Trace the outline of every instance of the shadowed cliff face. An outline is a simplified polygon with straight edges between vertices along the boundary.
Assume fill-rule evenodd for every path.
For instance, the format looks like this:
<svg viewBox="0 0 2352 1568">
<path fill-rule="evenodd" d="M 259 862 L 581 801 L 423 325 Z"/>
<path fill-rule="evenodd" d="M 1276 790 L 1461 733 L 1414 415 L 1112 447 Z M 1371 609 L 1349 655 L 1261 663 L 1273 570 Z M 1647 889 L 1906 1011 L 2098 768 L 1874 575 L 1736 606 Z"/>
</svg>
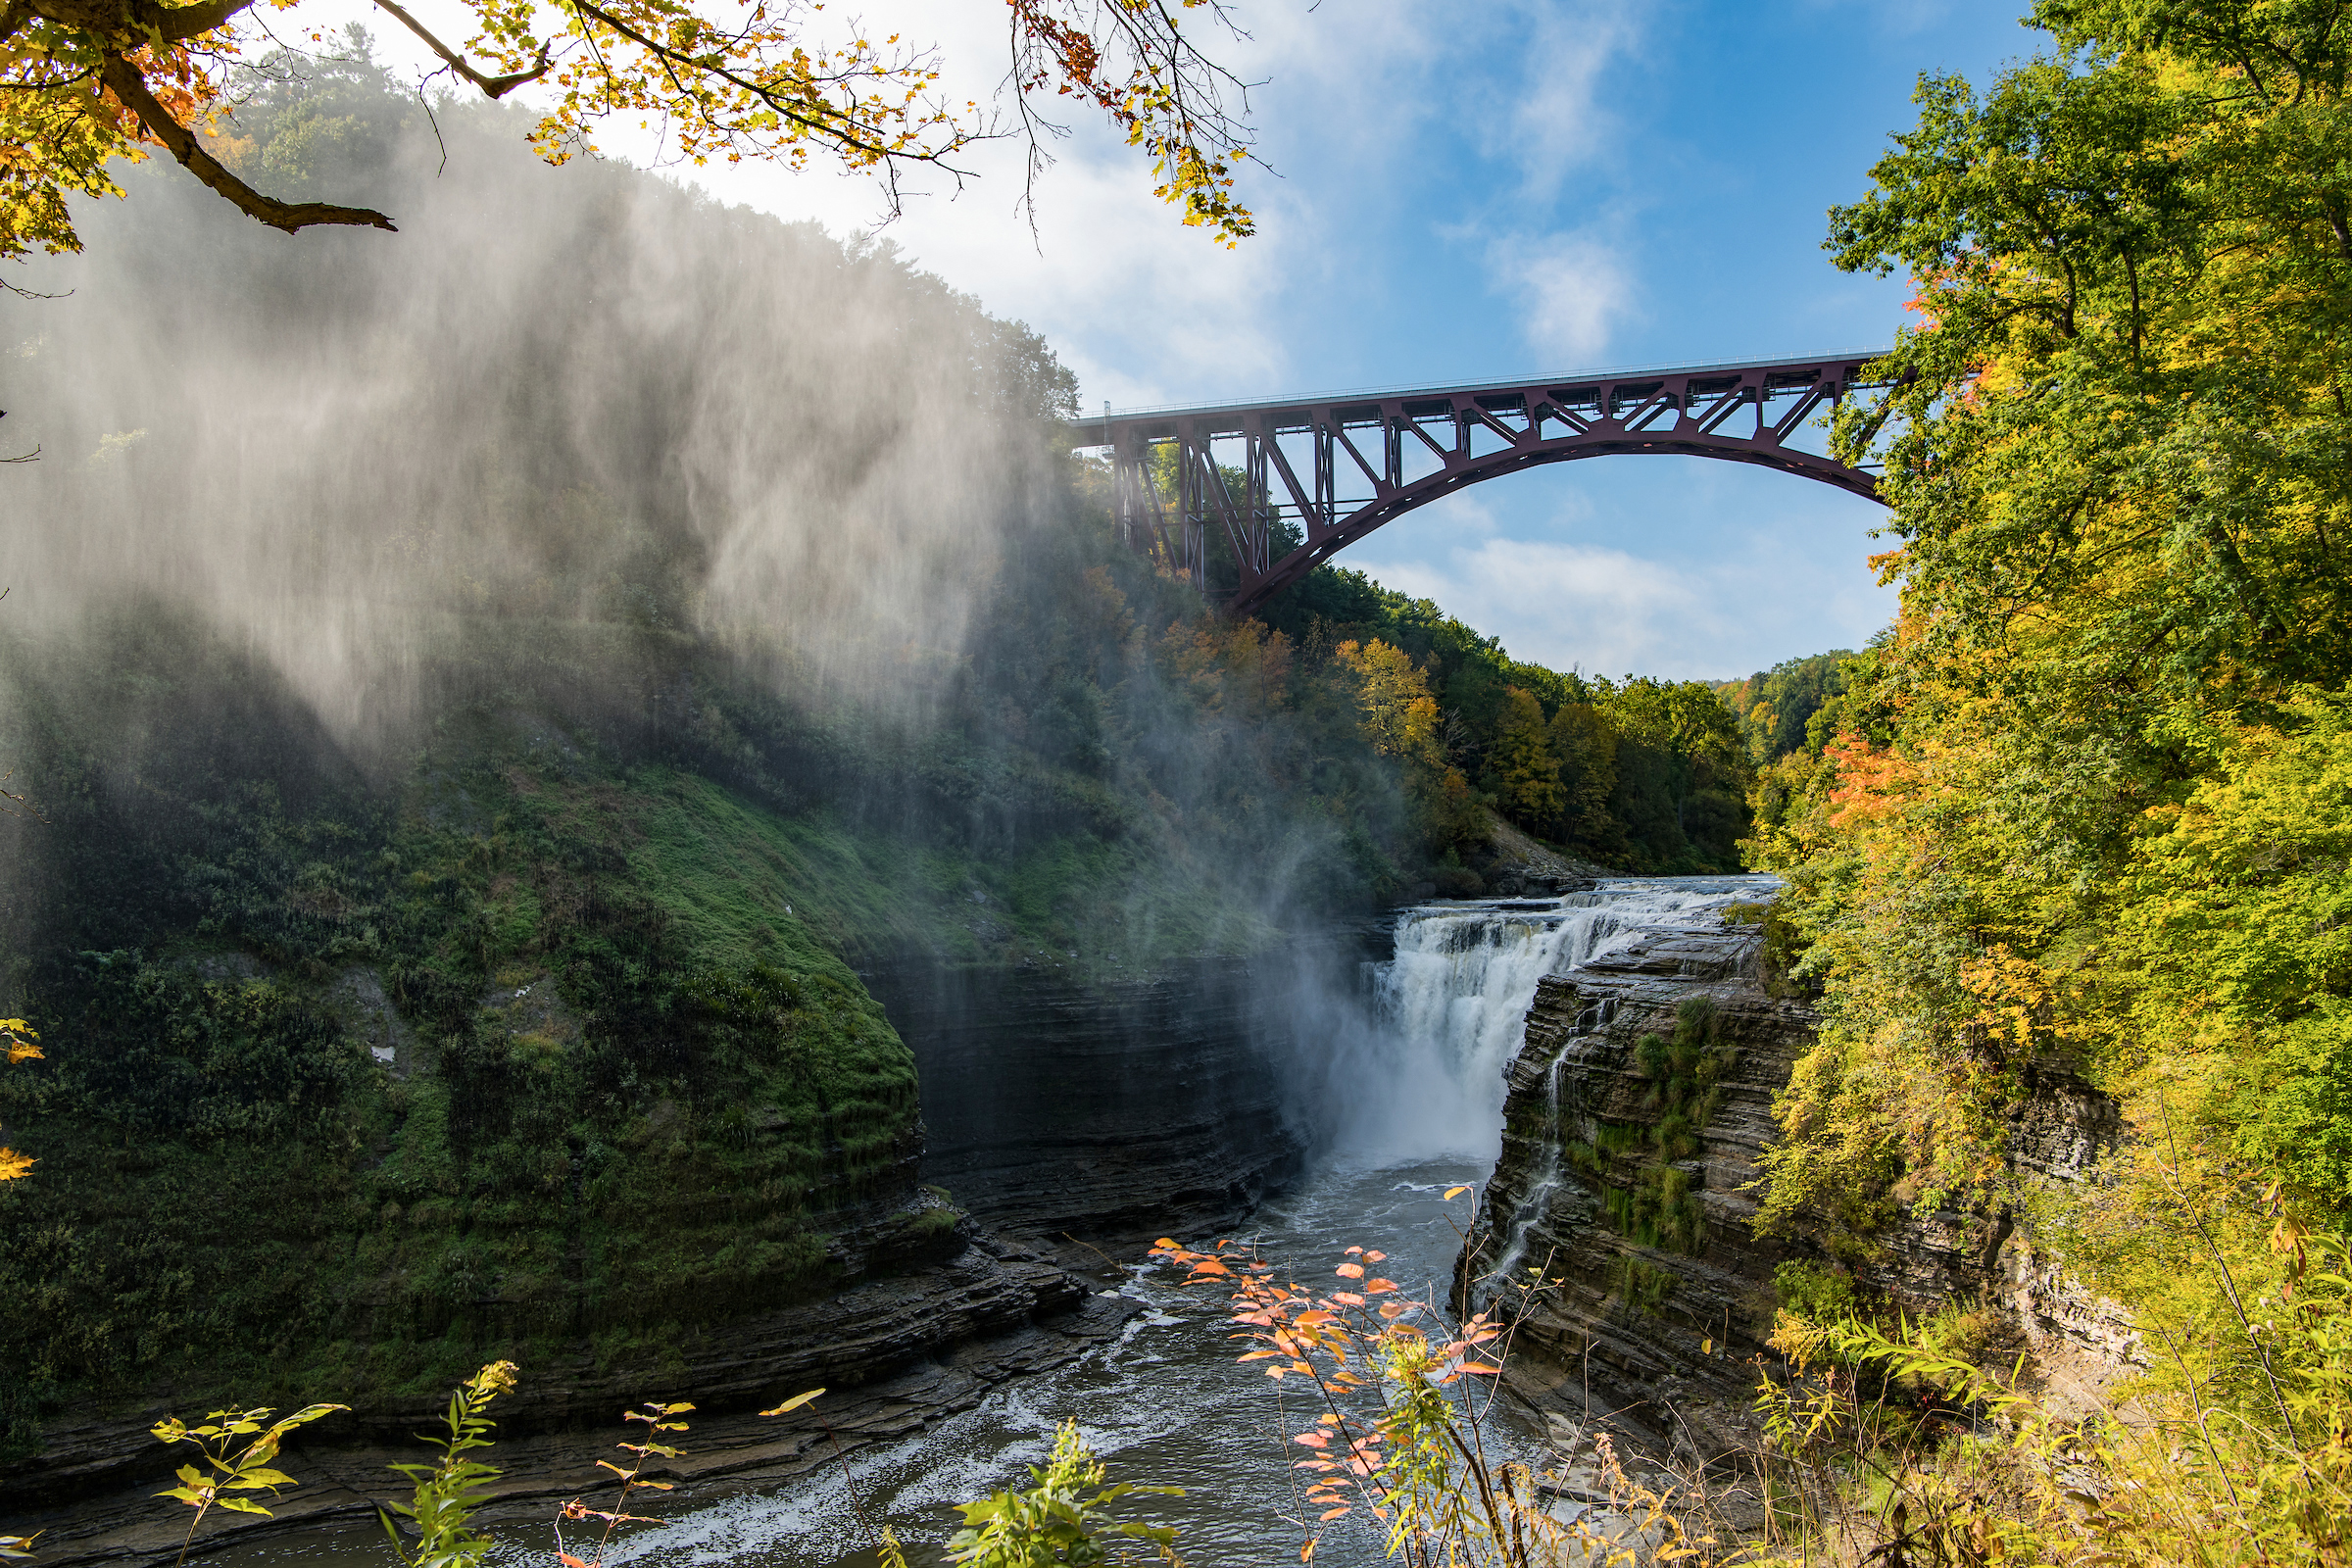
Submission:
<svg viewBox="0 0 2352 1568">
<path fill-rule="evenodd" d="M 868 976 L 866 982 L 915 1054 L 927 1138 L 923 1176 L 985 1223 L 1054 1237 L 1120 1238 L 1191 1233 L 1231 1222 L 1298 1168 L 1304 1145 L 1286 1117 L 1277 1056 L 1282 986 L 1258 964 L 1222 958 L 1186 964 L 1133 980 L 1086 978 L 1054 967 L 910 967 Z"/>
<path fill-rule="evenodd" d="M 1757 1236 L 1759 1156 L 1777 1133 L 1771 1104 L 1813 1041 L 1817 1018 L 1803 1003 L 1772 995 L 1762 978 L 1762 930 L 1708 910 L 1661 919 L 1636 938 L 1540 985 L 1508 1081 L 1502 1152 L 1479 1222 L 1457 1263 L 1455 1295 L 1517 1316 L 1515 1382 L 1548 1408 L 1710 1459 L 1735 1444 L 1777 1306 L 1773 1270 L 1786 1259 L 1824 1260 L 1802 1241 Z M 2005 1215 L 1949 1212 L 1900 1217 L 1849 1271 L 1861 1292 L 1909 1308 L 1982 1296 L 2039 1365 L 2094 1379 L 2132 1353 L 2117 1309 L 2079 1287 Z M 2020 1171 L 2060 1182 L 2080 1179 L 2120 1132 L 2114 1104 L 2071 1080 L 2038 1082 L 2012 1112 Z M 1556 1284 L 1551 1294 L 1515 1307 L 1513 1286 L 1532 1267 Z"/>
</svg>

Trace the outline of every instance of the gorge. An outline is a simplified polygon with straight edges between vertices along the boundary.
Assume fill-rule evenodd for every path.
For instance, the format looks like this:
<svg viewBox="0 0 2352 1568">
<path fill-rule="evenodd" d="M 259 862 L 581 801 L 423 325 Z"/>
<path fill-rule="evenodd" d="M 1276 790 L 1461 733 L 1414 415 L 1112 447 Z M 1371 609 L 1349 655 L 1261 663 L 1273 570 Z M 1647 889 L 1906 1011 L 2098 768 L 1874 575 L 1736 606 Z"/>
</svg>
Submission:
<svg viewBox="0 0 2352 1568">
<path fill-rule="evenodd" d="M 701 1406 L 670 1518 L 629 1548 L 795 1566 L 857 1559 L 871 1509 L 914 1541 L 937 1534 L 942 1508 L 1040 1455 L 1059 1420 L 1079 1418 L 1118 1475 L 1188 1487 L 1197 1502 L 1169 1505 L 1196 1563 L 1250 1563 L 1289 1507 L 1272 1391 L 1225 1346 L 1215 1298 L 1139 1261 L 1139 1238 L 1233 1232 L 1303 1263 L 1351 1244 L 1386 1249 L 1398 1279 L 1441 1296 L 1462 1269 L 1502 1276 L 1531 1255 L 1575 1284 L 1557 1308 L 1527 1323 L 1515 1376 L 1533 1402 L 1504 1429 L 1534 1452 L 1548 1439 L 1540 1411 L 1587 1413 L 1557 1387 L 1584 1355 L 1562 1334 L 1604 1330 L 1588 1395 L 1621 1416 L 1615 1430 L 1669 1446 L 1655 1420 L 1687 1379 L 1704 1393 L 1712 1358 L 1682 1343 L 1685 1325 L 1724 1312 L 1744 1339 L 1771 1272 L 1735 1255 L 1645 1303 L 1608 1302 L 1630 1236 L 1573 1254 L 1558 1242 L 1607 1225 L 1556 1155 L 1595 1090 L 1560 1071 L 1564 995 L 1613 987 L 1637 987 L 1620 1022 L 1640 1023 L 1690 987 L 1722 998 L 1723 1033 L 1745 1049 L 1733 1098 L 1707 1127 L 1711 1151 L 1757 1137 L 1755 1115 L 1803 1022 L 1803 1008 L 1764 997 L 1751 919 L 1773 884 L 1738 877 L 1609 880 L 1567 895 L 1407 906 L 1385 924 L 1273 950 L 1249 962 L 1133 981 L 1091 980 L 1047 966 L 880 971 L 869 979 L 921 1071 L 929 1142 L 923 1179 L 945 1183 L 974 1217 L 920 1244 L 877 1244 L 858 1262 L 875 1277 L 822 1303 L 686 1342 L 659 1390 L 583 1364 L 531 1365 L 503 1425 L 501 1529 L 522 1530 L 582 1482 L 584 1426 L 627 1398 L 690 1392 Z M 362 1503 L 398 1432 L 427 1412 L 379 1408 L 295 1447 L 308 1484 L 285 1497 L 279 1528 L 220 1547 L 225 1562 L 366 1561 L 374 1549 Z M 170 1544 L 142 1488 L 49 1514 L 58 1562 L 119 1560 Z M 85 1488 L 118 1487 L 152 1450 L 135 1421 L 86 1433 Z M 760 1421 L 747 1412 L 822 1380 L 829 1425 Z M 1441 1195 L 1462 1182 L 1485 1189 L 1467 1252 L 1456 1238 L 1471 1205 Z M 1333 1561 L 1379 1561 L 1376 1539 L 1330 1539 Z M 1746 1202 L 1716 1174 L 1703 1191 L 1717 1207 Z"/>
</svg>

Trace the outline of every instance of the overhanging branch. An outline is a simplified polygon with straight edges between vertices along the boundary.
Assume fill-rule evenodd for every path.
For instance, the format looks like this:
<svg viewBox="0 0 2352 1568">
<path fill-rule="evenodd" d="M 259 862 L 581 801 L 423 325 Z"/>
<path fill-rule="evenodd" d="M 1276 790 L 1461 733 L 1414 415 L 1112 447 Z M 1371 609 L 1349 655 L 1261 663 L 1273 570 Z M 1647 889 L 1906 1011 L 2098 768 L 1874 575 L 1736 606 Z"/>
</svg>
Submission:
<svg viewBox="0 0 2352 1568">
<path fill-rule="evenodd" d="M 100 78 L 113 96 L 136 115 L 144 127 L 201 181 L 257 220 L 290 234 L 311 225 L 369 226 L 397 232 L 388 217 L 371 210 L 318 203 L 286 204 L 256 191 L 204 150 L 194 133 L 172 118 L 148 89 L 140 73 L 118 52 L 104 55 Z"/>
<path fill-rule="evenodd" d="M 460 54 L 444 43 L 428 30 L 407 10 L 393 0 L 373 0 L 377 7 L 394 17 L 439 55 L 451 70 L 495 101 L 514 88 L 540 78 L 551 69 L 547 45 L 542 43 L 534 66 L 527 71 L 495 77 L 484 76 Z"/>
</svg>

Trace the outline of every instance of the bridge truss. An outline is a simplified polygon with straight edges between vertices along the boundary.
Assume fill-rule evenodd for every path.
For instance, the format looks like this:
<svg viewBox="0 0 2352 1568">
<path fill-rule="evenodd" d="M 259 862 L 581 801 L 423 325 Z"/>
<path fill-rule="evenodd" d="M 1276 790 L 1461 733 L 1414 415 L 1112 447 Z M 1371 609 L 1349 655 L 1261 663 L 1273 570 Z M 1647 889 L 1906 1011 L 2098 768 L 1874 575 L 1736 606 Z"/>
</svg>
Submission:
<svg viewBox="0 0 2352 1568">
<path fill-rule="evenodd" d="M 1126 543 L 1207 590 L 1209 529 L 1219 529 L 1239 568 L 1229 612 L 1247 614 L 1330 557 L 1398 515 L 1482 480 L 1545 464 L 1623 453 L 1704 457 L 1769 466 L 1876 500 L 1876 476 L 1789 443 L 1806 419 L 1858 389 L 1883 383 L 1864 378 L 1872 351 L 1823 359 L 1598 373 L 1553 380 L 1341 395 L 1316 399 L 1139 411 L 1083 422 L 1073 434 L 1100 433 L 1111 456 L 1117 519 Z"/>
</svg>

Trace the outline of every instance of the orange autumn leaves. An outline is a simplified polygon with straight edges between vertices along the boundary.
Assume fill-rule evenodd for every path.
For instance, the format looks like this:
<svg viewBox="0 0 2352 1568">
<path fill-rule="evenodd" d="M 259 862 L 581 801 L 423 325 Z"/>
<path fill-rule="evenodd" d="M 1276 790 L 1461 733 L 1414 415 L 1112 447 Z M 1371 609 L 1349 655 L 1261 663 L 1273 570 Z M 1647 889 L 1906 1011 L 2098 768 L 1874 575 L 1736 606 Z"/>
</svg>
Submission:
<svg viewBox="0 0 2352 1568">
<path fill-rule="evenodd" d="M 40 1058 L 44 1055 L 37 1044 L 38 1036 L 23 1018 L 0 1019 L 0 1047 L 5 1049 L 7 1062 L 12 1065 L 27 1060 Z M 0 1184 L 28 1176 L 34 1158 L 5 1147 L 0 1147 Z"/>
<path fill-rule="evenodd" d="M 1227 1240 L 1202 1252 L 1162 1238 L 1152 1253 L 1158 1261 L 1188 1269 L 1188 1282 L 1231 1281 L 1234 1336 L 1252 1346 L 1238 1358 L 1242 1363 L 1263 1362 L 1270 1379 L 1302 1378 L 1311 1382 L 1325 1406 L 1312 1425 L 1290 1440 L 1312 1453 L 1293 1463 L 1310 1477 L 1302 1498 L 1318 1528 L 1361 1506 L 1388 1522 L 1400 1491 L 1413 1483 L 1403 1472 L 1408 1452 L 1427 1444 L 1431 1400 L 1443 1401 L 1467 1377 L 1494 1377 L 1502 1370 L 1483 1348 L 1502 1332 L 1482 1312 L 1449 1337 L 1427 1333 L 1413 1320 L 1438 1316 L 1430 1303 L 1408 1298 L 1395 1281 L 1371 1272 L 1388 1254 L 1350 1246 L 1333 1271 L 1346 1287 L 1325 1291 L 1278 1278 L 1276 1267 Z"/>
</svg>

